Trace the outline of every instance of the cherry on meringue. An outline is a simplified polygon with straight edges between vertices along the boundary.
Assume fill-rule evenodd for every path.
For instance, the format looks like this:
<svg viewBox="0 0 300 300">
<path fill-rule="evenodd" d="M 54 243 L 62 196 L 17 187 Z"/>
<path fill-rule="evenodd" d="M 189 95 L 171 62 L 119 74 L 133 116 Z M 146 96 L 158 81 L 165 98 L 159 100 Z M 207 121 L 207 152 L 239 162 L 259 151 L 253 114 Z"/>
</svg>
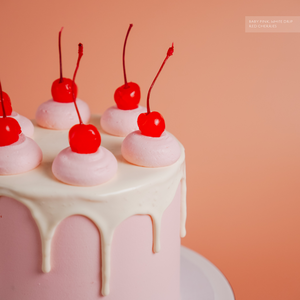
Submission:
<svg viewBox="0 0 300 300">
<path fill-rule="evenodd" d="M 72 93 L 73 97 L 73 101 L 78 115 L 79 120 L 79 124 L 74 125 L 69 132 L 69 141 L 70 147 L 73 152 L 84 154 L 95 153 L 100 146 L 101 142 L 101 137 L 99 132 L 95 126 L 90 124 L 83 124 L 76 102 L 75 92 Z M 78 58 L 76 68 L 74 72 L 73 79 L 73 83 L 72 88 L 76 87 L 75 86 L 75 79 L 81 58 L 83 55 L 83 45 L 80 43 L 78 46 Z"/>
<path fill-rule="evenodd" d="M 164 132 L 165 128 L 165 123 L 164 119 L 160 113 L 155 111 L 151 112 L 150 109 L 150 93 L 153 86 L 163 67 L 168 58 L 172 55 L 173 55 L 174 50 L 174 46 L 172 43 L 172 46 L 168 49 L 166 57 L 163 62 L 160 68 L 149 89 L 147 97 L 147 112 L 145 113 L 140 114 L 137 121 L 139 129 L 143 135 L 153 137 L 160 137 L 163 132 Z"/>
<path fill-rule="evenodd" d="M 73 102 L 73 97 L 72 93 L 74 93 L 76 99 L 78 90 L 76 83 L 72 89 L 73 82 L 72 80 L 68 78 L 64 78 L 62 72 L 62 63 L 61 42 L 61 35 L 63 28 L 63 26 L 59 32 L 59 39 L 58 37 L 59 43 L 59 51 L 60 71 L 60 78 L 56 79 L 52 84 L 51 91 L 52 96 L 54 101 L 58 102 L 65 103 Z"/>
<path fill-rule="evenodd" d="M 123 49 L 123 63 L 124 85 L 121 86 L 115 91 L 114 98 L 118 108 L 124 110 L 128 110 L 135 109 L 137 108 L 141 97 L 140 88 L 137 83 L 131 82 L 127 83 L 127 79 L 125 65 L 125 53 L 126 45 L 129 33 L 133 25 L 134 24 L 130 24 L 125 38 Z"/>
<path fill-rule="evenodd" d="M 8 95 L 2 91 L 2 86 L 0 80 L 0 94 L 1 100 L 2 116 L 3 116 L 0 120 L 0 146 L 7 146 L 12 144 L 18 141 L 19 139 L 19 135 L 22 133 L 21 128 L 18 122 L 14 119 L 10 117 L 7 117 L 6 111 L 5 102 L 10 104 L 10 99 L 8 103 L 6 99 L 9 99 Z"/>
</svg>

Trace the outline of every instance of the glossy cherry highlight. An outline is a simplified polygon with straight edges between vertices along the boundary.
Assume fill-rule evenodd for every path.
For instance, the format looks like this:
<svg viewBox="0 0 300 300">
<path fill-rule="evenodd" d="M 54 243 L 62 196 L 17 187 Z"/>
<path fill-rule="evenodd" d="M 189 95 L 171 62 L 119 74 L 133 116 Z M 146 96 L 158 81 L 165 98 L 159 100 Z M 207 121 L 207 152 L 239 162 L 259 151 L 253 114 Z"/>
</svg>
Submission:
<svg viewBox="0 0 300 300">
<path fill-rule="evenodd" d="M 2 90 L 2 86 L 0 81 L 0 91 L 1 105 L 3 116 L 0 120 L 0 146 L 7 146 L 12 144 L 18 141 L 19 140 L 19 136 L 21 133 L 21 128 L 18 122 L 14 119 L 10 117 L 7 117 L 6 110 L 4 102 L 4 93 Z"/>
<path fill-rule="evenodd" d="M 72 151 L 77 153 L 86 154 L 95 153 L 100 146 L 101 142 L 101 137 L 99 132 L 95 126 L 90 124 L 87 125 L 83 124 L 76 102 L 75 90 L 73 94 L 73 100 L 78 116 L 79 120 L 79 124 L 74 125 L 69 132 L 69 143 Z M 75 80 L 81 58 L 83 55 L 83 45 L 79 43 L 78 48 L 78 58 L 76 68 L 74 72 L 73 79 L 73 83 L 72 87 L 75 89 Z"/>
<path fill-rule="evenodd" d="M 134 24 L 130 24 L 126 35 L 123 47 L 123 66 L 124 84 L 115 91 L 114 98 L 117 105 L 119 109 L 128 110 L 137 108 L 140 101 L 141 94 L 140 92 L 140 88 L 136 83 L 132 82 L 127 82 L 126 70 L 125 65 L 125 52 L 128 36 L 133 25 Z"/>
<path fill-rule="evenodd" d="M 170 56 L 173 55 L 174 50 L 174 46 L 172 43 L 172 46 L 168 49 L 166 57 L 163 62 L 160 68 L 149 89 L 147 97 L 147 113 L 143 113 L 139 115 L 137 122 L 140 130 L 143 135 L 153 137 L 160 137 L 163 132 L 164 132 L 165 128 L 165 122 L 161 114 L 155 111 L 151 112 L 150 109 L 150 94 L 153 86 L 162 69 L 163 68 L 165 63 Z"/>
<path fill-rule="evenodd" d="M 51 93 L 54 101 L 58 102 L 65 103 L 73 102 L 72 87 L 73 82 L 71 79 L 65 78 L 63 77 L 62 66 L 62 62 L 61 41 L 61 35 L 63 28 L 64 27 L 62 27 L 59 33 L 58 43 L 59 45 L 59 56 L 60 74 L 60 78 L 59 78 L 53 82 L 51 89 Z M 74 89 L 75 97 L 77 97 L 77 88 L 76 84 Z"/>
</svg>

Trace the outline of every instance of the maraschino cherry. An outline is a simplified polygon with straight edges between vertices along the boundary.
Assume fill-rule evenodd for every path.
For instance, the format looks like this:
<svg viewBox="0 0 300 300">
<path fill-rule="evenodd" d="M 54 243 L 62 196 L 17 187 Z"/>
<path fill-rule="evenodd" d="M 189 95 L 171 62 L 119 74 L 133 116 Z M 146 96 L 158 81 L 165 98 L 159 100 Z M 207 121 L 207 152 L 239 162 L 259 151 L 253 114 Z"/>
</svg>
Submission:
<svg viewBox="0 0 300 300">
<path fill-rule="evenodd" d="M 81 58 L 83 54 L 83 45 L 80 43 L 78 46 L 78 58 L 76 68 L 73 77 L 73 81 L 72 90 L 74 87 L 74 93 L 72 93 L 74 103 L 78 116 L 79 120 L 79 124 L 74 125 L 69 132 L 69 143 L 72 151 L 77 153 L 86 154 L 95 153 L 100 146 L 101 142 L 101 137 L 99 132 L 95 126 L 90 124 L 87 125 L 83 124 L 76 102 L 75 89 L 75 79 Z"/>
<path fill-rule="evenodd" d="M 120 87 L 115 91 L 114 98 L 118 108 L 124 110 L 128 110 L 135 109 L 137 108 L 140 101 L 141 94 L 140 92 L 140 88 L 136 83 L 132 82 L 127 82 L 126 72 L 125 67 L 125 50 L 128 37 L 130 31 L 133 25 L 134 24 L 130 24 L 128 29 L 124 43 L 123 50 L 123 68 L 124 80 L 125 84 Z"/>
<path fill-rule="evenodd" d="M 52 96 L 54 101 L 58 102 L 65 103 L 73 102 L 72 80 L 68 78 L 64 78 L 62 72 L 62 63 L 61 42 L 61 35 L 63 28 L 63 26 L 59 32 L 59 52 L 60 72 L 60 78 L 59 78 L 53 82 L 51 89 Z M 73 88 L 75 95 L 75 100 L 77 96 L 77 85 L 75 84 Z"/>
<path fill-rule="evenodd" d="M 142 134 L 146 136 L 155 137 L 160 137 L 163 132 L 164 132 L 165 128 L 165 122 L 162 116 L 159 112 L 154 111 L 150 112 L 150 93 L 153 86 L 165 63 L 170 56 L 173 55 L 174 50 L 174 46 L 172 43 L 172 47 L 168 49 L 166 57 L 163 62 L 160 68 L 149 89 L 147 97 L 147 113 L 143 113 L 139 115 L 137 122 L 138 122 L 138 126 Z"/>
<path fill-rule="evenodd" d="M 3 105 L 0 106 L 0 116 L 4 116 L 3 106 L 4 104 L 5 112 L 6 116 L 10 116 L 12 113 L 12 109 L 10 97 L 9 98 L 8 94 L 3 91 L 2 90 L 2 95 L 1 100 Z"/>
<path fill-rule="evenodd" d="M 15 119 L 8 117 L 7 118 L 5 103 L 9 103 L 7 101 L 8 98 L 10 105 L 10 100 L 7 94 L 2 91 L 2 86 L 0 81 L 0 92 L 2 112 L 2 118 L 0 118 L 0 146 L 7 146 L 12 144 L 18 141 L 19 139 L 19 135 L 22 133 L 21 128 L 19 124 Z"/>
</svg>

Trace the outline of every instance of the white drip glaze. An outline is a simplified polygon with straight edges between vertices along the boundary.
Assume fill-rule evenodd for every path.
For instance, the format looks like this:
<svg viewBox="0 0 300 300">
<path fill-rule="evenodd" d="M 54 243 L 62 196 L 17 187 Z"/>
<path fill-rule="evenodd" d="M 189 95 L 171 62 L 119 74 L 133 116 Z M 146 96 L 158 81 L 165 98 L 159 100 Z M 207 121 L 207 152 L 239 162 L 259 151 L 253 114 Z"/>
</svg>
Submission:
<svg viewBox="0 0 300 300">
<path fill-rule="evenodd" d="M 46 273 L 51 271 L 51 242 L 57 227 L 63 220 L 72 215 L 82 215 L 92 220 L 98 229 L 101 237 L 102 275 L 102 296 L 109 295 L 110 265 L 110 255 L 113 236 L 115 228 L 126 219 L 137 214 L 150 216 L 153 221 L 153 252 L 160 252 L 160 240 L 161 222 L 164 211 L 172 201 L 174 197 L 179 184 L 181 183 L 181 236 L 185 237 L 186 207 L 186 190 L 184 149 L 180 144 L 182 153 L 178 161 L 171 166 L 159 168 L 145 168 L 129 164 L 121 157 L 121 144 L 124 138 L 111 136 L 102 132 L 102 145 L 111 151 L 116 157 L 118 161 L 118 172 L 117 176 L 105 184 L 93 187 L 84 187 L 70 186 L 57 181 L 51 171 L 51 164 L 56 155 L 64 148 L 68 146 L 68 130 L 63 130 L 56 131 L 35 127 L 35 140 L 43 152 L 43 163 L 29 174 L 5 176 L 0 177 L 0 195 L 14 198 L 28 207 L 39 229 L 42 243 L 42 271 Z M 96 126 L 99 124 L 99 116 L 93 116 L 90 122 Z"/>
</svg>

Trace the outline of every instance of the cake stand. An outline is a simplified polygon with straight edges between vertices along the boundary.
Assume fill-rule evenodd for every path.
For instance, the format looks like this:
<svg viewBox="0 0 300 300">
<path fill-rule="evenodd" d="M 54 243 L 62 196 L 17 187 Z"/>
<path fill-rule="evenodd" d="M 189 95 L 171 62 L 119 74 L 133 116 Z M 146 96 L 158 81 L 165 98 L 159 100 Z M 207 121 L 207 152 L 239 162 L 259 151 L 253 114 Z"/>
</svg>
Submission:
<svg viewBox="0 0 300 300">
<path fill-rule="evenodd" d="M 180 285 L 181 291 L 181 300 L 235 300 L 233 291 L 229 283 L 223 274 L 219 271 L 217 267 L 215 266 L 205 258 L 199 254 L 181 245 L 181 281 Z"/>
</svg>

